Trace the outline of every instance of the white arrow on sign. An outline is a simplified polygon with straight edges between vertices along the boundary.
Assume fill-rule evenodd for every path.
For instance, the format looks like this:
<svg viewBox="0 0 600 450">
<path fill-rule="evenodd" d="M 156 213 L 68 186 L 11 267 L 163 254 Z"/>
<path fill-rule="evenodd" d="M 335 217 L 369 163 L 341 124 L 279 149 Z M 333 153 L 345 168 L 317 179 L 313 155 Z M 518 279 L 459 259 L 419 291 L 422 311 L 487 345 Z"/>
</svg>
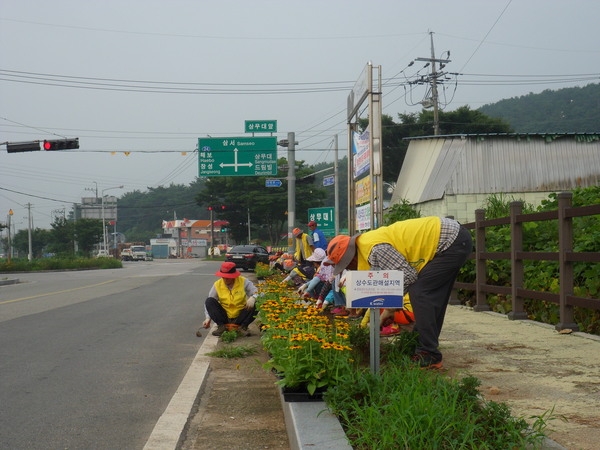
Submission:
<svg viewBox="0 0 600 450">
<path fill-rule="evenodd" d="M 234 167 L 234 171 L 236 172 L 238 171 L 238 167 L 252 167 L 252 163 L 251 162 L 245 163 L 238 163 L 237 161 L 237 157 L 238 149 L 236 148 L 233 150 L 234 154 L 234 163 L 232 164 L 221 163 L 220 166 L 221 168 L 226 167 Z"/>
</svg>

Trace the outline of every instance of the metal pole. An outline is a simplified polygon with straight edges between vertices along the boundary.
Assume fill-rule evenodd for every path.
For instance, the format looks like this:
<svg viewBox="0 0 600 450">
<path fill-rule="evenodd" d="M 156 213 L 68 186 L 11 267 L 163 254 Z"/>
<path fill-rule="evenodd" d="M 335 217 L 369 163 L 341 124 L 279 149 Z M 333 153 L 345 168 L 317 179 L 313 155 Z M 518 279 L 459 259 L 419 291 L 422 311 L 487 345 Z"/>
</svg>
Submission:
<svg viewBox="0 0 600 450">
<path fill-rule="evenodd" d="M 439 112 L 438 99 L 437 82 L 436 63 L 434 47 L 433 38 L 433 32 L 430 32 L 431 50 L 431 63 L 432 85 L 432 97 L 433 101 L 434 123 L 434 135 L 440 135 L 439 122 Z"/>
<path fill-rule="evenodd" d="M 107 240 L 106 235 L 105 214 L 104 209 L 104 191 L 102 191 L 101 208 L 102 215 L 103 235 L 103 246 L 102 250 L 106 252 L 106 244 Z"/>
<path fill-rule="evenodd" d="M 247 210 L 247 220 L 248 238 L 248 244 L 251 244 L 251 230 L 250 215 L 250 211 L 248 207 Z"/>
<path fill-rule="evenodd" d="M 288 250 L 291 254 L 294 250 L 293 230 L 295 223 L 295 183 L 296 179 L 295 170 L 295 132 L 288 132 L 288 176 L 287 178 L 288 184 Z"/>
<path fill-rule="evenodd" d="M 340 218 L 339 209 L 339 185 L 340 181 L 338 173 L 338 138 L 337 133 L 334 137 L 334 234 L 337 236 L 339 233 L 339 216 Z"/>
<path fill-rule="evenodd" d="M 28 210 L 28 261 L 32 261 L 32 225 L 31 208 L 31 204 L 29 203 L 27 204 Z"/>
<path fill-rule="evenodd" d="M 8 231 L 8 252 L 7 256 L 8 262 L 9 264 L 11 261 L 12 255 L 12 251 L 11 230 L 11 220 L 13 213 L 12 209 L 9 209 L 9 212 L 7 217 Z"/>
</svg>

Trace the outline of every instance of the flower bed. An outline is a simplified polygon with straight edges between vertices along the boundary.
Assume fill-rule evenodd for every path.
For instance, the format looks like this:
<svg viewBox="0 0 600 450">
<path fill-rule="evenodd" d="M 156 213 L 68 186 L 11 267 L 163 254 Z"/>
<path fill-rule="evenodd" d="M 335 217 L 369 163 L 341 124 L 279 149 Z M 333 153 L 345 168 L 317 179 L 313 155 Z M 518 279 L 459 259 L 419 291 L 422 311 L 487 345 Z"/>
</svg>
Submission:
<svg viewBox="0 0 600 450">
<path fill-rule="evenodd" d="M 303 389 L 312 396 L 336 384 L 340 378 L 350 370 L 352 349 L 349 345 L 349 325 L 345 319 L 335 318 L 322 312 L 311 303 L 307 303 L 298 298 L 288 287 L 282 286 L 276 277 L 271 277 L 259 286 L 258 319 L 262 331 L 261 340 L 271 359 L 265 364 L 265 368 L 274 371 L 279 378 L 278 385 L 283 388 L 297 391 Z"/>
</svg>

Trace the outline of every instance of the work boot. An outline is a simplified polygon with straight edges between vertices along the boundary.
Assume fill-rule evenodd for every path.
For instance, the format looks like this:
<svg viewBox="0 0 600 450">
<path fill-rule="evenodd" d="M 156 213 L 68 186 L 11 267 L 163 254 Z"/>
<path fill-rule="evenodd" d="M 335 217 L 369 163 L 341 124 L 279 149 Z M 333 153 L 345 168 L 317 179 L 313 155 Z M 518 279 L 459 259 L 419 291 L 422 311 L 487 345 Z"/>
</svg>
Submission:
<svg viewBox="0 0 600 450">
<path fill-rule="evenodd" d="M 251 336 L 251 332 L 249 331 L 247 326 L 240 326 L 237 331 L 240 336 L 247 336 L 245 337 Z"/>
<path fill-rule="evenodd" d="M 212 333 L 213 336 L 220 336 L 226 331 L 226 327 L 223 323 L 223 325 L 218 325 L 216 329 Z"/>
</svg>

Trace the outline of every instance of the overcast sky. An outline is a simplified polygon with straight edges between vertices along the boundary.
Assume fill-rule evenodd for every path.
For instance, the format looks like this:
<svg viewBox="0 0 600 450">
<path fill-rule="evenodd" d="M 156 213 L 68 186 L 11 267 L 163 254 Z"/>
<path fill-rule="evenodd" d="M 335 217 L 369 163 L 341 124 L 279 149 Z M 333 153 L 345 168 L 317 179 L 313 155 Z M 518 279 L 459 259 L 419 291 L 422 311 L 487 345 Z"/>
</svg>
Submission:
<svg viewBox="0 0 600 450">
<path fill-rule="evenodd" d="M 507 98 L 566 87 L 582 86 L 600 81 L 600 3 L 596 0 L 436 0 L 425 1 L 381 0 L 309 0 L 295 1 L 109 0 L 98 2 L 75 0 L 0 0 L 0 143 L 79 136 L 80 150 L 7 154 L 5 146 L 0 146 L 0 223 L 12 208 L 17 231 L 27 227 L 27 204 L 31 204 L 34 226 L 48 228 L 54 214 L 95 193 L 118 196 L 130 191 L 192 182 L 198 173 L 196 150 L 198 137 L 244 136 L 244 120 L 277 119 L 279 140 L 293 130 L 299 143 L 296 158 L 312 164 L 333 161 L 333 136 L 338 134 L 341 157 L 346 149 L 346 97 L 368 62 L 381 67 L 383 82 L 383 112 L 396 119 L 399 113 L 419 112 L 428 86 L 408 84 L 429 71 L 417 58 L 431 58 L 431 31 L 436 58 L 452 60 L 445 66 L 449 79 L 440 89 L 441 106 L 449 111 L 468 104 L 472 109 Z M 282 147 L 278 156 L 287 156 Z"/>
</svg>

